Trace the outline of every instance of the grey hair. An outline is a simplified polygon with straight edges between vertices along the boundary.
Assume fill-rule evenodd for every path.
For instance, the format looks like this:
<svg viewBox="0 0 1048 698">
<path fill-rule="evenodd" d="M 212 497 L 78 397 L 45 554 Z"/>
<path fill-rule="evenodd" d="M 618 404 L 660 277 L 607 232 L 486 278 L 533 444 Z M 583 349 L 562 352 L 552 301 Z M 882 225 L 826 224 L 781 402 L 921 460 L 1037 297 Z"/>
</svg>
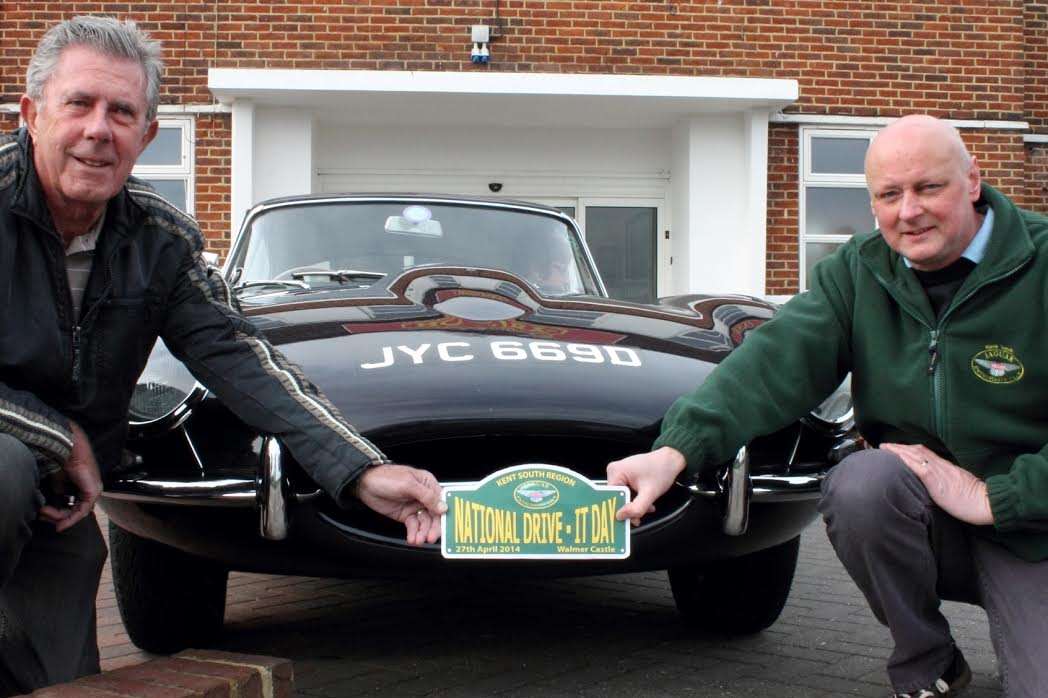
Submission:
<svg viewBox="0 0 1048 698">
<path fill-rule="evenodd" d="M 62 52 L 69 46 L 85 46 L 110 56 L 135 60 L 139 63 L 146 78 L 146 121 L 151 122 L 156 116 L 158 108 L 160 84 L 163 67 L 160 42 L 151 39 L 131 20 L 121 22 L 113 17 L 85 16 L 73 17 L 50 28 L 42 37 L 30 61 L 26 76 L 26 94 L 35 101 L 42 101 L 45 85 L 55 71 Z"/>
</svg>

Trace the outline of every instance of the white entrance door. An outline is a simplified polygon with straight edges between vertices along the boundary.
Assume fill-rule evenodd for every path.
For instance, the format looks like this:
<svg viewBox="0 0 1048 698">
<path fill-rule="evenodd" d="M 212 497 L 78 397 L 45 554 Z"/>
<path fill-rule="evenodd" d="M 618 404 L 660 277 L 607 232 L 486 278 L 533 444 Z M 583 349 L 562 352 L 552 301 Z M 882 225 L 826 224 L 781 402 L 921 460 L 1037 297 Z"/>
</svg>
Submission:
<svg viewBox="0 0 1048 698">
<path fill-rule="evenodd" d="M 650 304 L 670 289 L 668 233 L 664 223 L 662 199 L 603 198 L 581 197 L 579 198 L 533 199 L 540 203 L 556 207 L 575 218 L 581 228 L 610 296 L 614 298 Z"/>
</svg>

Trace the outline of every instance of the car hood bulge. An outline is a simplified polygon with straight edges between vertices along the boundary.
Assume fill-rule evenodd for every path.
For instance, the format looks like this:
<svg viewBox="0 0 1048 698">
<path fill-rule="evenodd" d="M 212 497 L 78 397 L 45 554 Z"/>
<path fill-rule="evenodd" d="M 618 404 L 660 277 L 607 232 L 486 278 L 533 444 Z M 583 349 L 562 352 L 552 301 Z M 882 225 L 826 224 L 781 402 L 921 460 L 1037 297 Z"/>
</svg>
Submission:
<svg viewBox="0 0 1048 698">
<path fill-rule="evenodd" d="M 745 325 L 749 316 L 730 303 L 675 303 L 678 307 L 646 306 L 590 297 L 544 298 L 521 279 L 501 271 L 450 268 L 418 270 L 395 281 L 388 296 L 367 298 L 326 294 L 271 296 L 264 303 L 245 307 L 245 312 L 284 354 L 297 364 L 363 434 L 434 423 L 525 425 L 529 423 L 598 424 L 610 429 L 653 430 L 674 399 L 703 380 L 715 364 L 735 346 L 731 328 Z"/>
</svg>

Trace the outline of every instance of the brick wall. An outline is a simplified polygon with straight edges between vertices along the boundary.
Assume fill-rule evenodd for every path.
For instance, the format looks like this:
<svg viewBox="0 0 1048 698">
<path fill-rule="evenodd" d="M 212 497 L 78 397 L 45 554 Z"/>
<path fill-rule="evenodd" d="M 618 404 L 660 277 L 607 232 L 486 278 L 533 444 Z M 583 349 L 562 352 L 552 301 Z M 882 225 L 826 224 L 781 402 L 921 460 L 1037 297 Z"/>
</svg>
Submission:
<svg viewBox="0 0 1048 698">
<path fill-rule="evenodd" d="M 962 136 L 968 148 L 977 159 L 982 176 L 987 182 L 1008 196 L 1018 199 L 1025 195 L 1024 171 L 1026 158 L 1021 133 L 1010 131 L 981 131 L 963 130 Z"/>
<path fill-rule="evenodd" d="M 799 169 L 798 130 L 794 125 L 770 125 L 769 132 L 769 163 L 767 205 L 767 263 L 766 282 L 768 294 L 787 294 L 797 292 L 799 269 L 798 209 Z"/>
<path fill-rule="evenodd" d="M 634 73 L 794 78 L 801 83 L 801 100 L 793 110 L 845 114 L 894 114 L 923 109 L 958 118 L 1015 119 L 1023 115 L 1024 43 L 1043 45 L 1043 28 L 1023 32 L 1023 19 L 1044 20 L 1045 5 L 1031 2 L 871 3 L 866 0 L 782 0 L 778 1 L 726 0 L 716 3 L 504 0 L 502 10 L 504 33 L 492 44 L 492 62 L 484 69 L 506 71 Z M 3 54 L 0 58 L 0 102 L 16 100 L 28 56 L 41 31 L 56 20 L 80 12 L 108 13 L 135 18 L 167 46 L 169 71 L 164 102 L 211 102 L 205 83 L 207 67 L 258 67 L 346 69 L 474 70 L 467 57 L 469 24 L 493 21 L 495 0 L 374 0 L 349 3 L 333 0 L 290 6 L 281 1 L 212 2 L 6 2 L 2 21 Z"/>
<path fill-rule="evenodd" d="M 207 250 L 220 253 L 224 260 L 230 244 L 231 156 L 231 120 L 228 115 L 216 115 L 200 116 L 196 119 L 195 140 L 196 175 L 195 187 L 196 195 L 194 213 L 207 240 Z"/>
<path fill-rule="evenodd" d="M 1024 4 L 1024 66 L 1025 70 L 1024 101 L 1025 117 L 1035 132 L 1048 133 L 1048 4 L 1042 0 L 1038 1 L 1027 0 Z"/>
<path fill-rule="evenodd" d="M 1033 210 L 1048 214 L 1048 144 L 1040 144 L 1036 145 L 1030 144 L 1026 149 L 1026 169 L 1025 174 L 1026 190 L 1023 205 Z"/>
<path fill-rule="evenodd" d="M 7 1 L 0 17 L 0 102 L 17 102 L 29 54 L 45 27 L 75 13 L 105 13 L 134 18 L 164 43 L 168 69 L 162 102 L 203 105 L 214 101 L 205 86 L 208 67 L 253 67 L 322 69 L 478 70 L 583 73 L 660 74 L 792 78 L 800 83 L 800 99 L 788 112 L 889 116 L 918 111 L 960 119 L 1027 119 L 1043 132 L 1048 130 L 1048 5 L 1030 0 L 995 0 L 930 3 L 892 3 L 863 0 L 722 0 L 718 2 L 555 0 L 501 0 L 502 35 L 492 42 L 492 63 L 482 68 L 469 64 L 469 25 L 494 22 L 495 0 L 319 0 L 293 6 L 277 0 L 184 2 Z M 768 290 L 785 293 L 796 280 L 796 127 L 774 126 L 770 160 Z M 230 119 L 226 114 L 197 119 L 197 215 L 214 250 L 228 248 Z M 1043 177 L 1043 155 L 1027 158 L 1018 135 L 972 134 L 971 141 L 989 180 L 1008 192 L 1029 198 L 1039 189 L 1028 177 Z M 15 122 L 4 116 L 5 129 Z"/>
</svg>

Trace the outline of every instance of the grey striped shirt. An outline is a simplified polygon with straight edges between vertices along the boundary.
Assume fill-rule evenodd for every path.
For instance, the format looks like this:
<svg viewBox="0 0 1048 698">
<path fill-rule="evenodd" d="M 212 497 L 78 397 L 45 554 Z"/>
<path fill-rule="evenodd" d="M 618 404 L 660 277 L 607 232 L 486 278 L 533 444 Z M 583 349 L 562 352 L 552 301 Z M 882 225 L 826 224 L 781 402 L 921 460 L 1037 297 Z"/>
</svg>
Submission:
<svg viewBox="0 0 1048 698">
<path fill-rule="evenodd" d="M 84 291 L 85 291 L 93 264 L 94 252 L 104 220 L 104 213 L 89 232 L 74 238 L 66 248 L 66 266 L 68 282 L 73 305 L 74 317 L 79 319 Z"/>
</svg>

